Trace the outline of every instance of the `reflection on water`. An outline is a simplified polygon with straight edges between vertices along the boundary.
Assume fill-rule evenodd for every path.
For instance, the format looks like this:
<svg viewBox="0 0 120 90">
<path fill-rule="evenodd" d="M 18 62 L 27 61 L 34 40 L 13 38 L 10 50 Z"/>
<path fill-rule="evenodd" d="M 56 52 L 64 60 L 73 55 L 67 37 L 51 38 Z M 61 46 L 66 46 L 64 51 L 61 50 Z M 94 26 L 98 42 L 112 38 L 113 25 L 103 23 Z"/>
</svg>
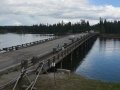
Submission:
<svg viewBox="0 0 120 90">
<path fill-rule="evenodd" d="M 75 73 L 76 73 L 91 79 L 101 80 L 105 81 L 120 82 L 120 40 L 118 39 L 108 39 L 98 38 L 90 51 L 82 61 L 82 62 L 77 68 L 75 71 Z"/>
<path fill-rule="evenodd" d="M 39 34 L 18 34 L 8 33 L 6 34 L 0 34 L 0 49 L 7 47 L 18 45 L 31 42 L 35 41 L 40 40 L 46 39 L 50 37 L 54 37 L 52 36 L 42 36 Z"/>
</svg>

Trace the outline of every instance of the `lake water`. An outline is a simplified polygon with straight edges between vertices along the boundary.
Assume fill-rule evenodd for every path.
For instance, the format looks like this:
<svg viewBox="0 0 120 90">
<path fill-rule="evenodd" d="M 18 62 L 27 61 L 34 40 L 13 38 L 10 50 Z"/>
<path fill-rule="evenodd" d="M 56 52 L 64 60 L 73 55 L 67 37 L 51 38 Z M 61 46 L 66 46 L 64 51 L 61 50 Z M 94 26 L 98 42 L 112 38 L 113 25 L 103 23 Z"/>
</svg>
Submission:
<svg viewBox="0 0 120 90">
<path fill-rule="evenodd" d="M 43 36 L 39 34 L 16 34 L 12 33 L 8 33 L 6 34 L 0 34 L 0 49 L 7 47 L 18 45 L 19 45 L 31 42 L 45 39 L 52 37 L 54 36 L 45 36 L 47 35 Z"/>
<path fill-rule="evenodd" d="M 120 82 L 120 39 L 103 39 L 97 38 L 97 39 L 90 50 L 81 61 L 75 71 L 75 73 L 76 73 L 80 75 L 84 76 L 91 79 L 100 80 L 111 82 Z"/>
</svg>

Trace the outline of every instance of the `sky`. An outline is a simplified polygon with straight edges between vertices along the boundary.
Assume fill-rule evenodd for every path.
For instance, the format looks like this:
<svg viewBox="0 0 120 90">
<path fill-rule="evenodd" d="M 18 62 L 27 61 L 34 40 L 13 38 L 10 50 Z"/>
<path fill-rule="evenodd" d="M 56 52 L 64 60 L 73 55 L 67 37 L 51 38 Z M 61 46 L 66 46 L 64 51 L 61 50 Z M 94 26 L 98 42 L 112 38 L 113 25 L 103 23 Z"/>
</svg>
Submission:
<svg viewBox="0 0 120 90">
<path fill-rule="evenodd" d="M 81 19 L 88 20 L 89 20 L 90 24 L 95 24 L 99 22 L 99 18 L 101 17 L 111 21 L 112 20 L 120 20 L 120 0 L 0 0 L 0 25 L 4 26 L 5 25 L 30 25 L 43 23 L 44 24 L 52 24 L 63 21 L 66 22 L 67 22 L 71 21 L 72 23 L 79 22 L 80 22 Z"/>
</svg>

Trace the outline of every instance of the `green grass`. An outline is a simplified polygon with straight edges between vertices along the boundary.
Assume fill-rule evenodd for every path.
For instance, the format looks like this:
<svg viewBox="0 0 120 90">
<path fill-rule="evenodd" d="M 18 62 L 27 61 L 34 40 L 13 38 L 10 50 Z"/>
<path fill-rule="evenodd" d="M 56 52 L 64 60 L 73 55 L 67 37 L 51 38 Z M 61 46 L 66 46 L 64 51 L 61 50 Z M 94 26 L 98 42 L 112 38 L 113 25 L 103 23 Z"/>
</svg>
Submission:
<svg viewBox="0 0 120 90">
<path fill-rule="evenodd" d="M 81 76 L 80 76 L 73 74 L 72 73 L 69 77 L 67 74 L 62 74 L 56 75 L 55 81 L 54 82 L 53 74 L 49 75 L 51 74 L 47 75 L 43 75 L 39 77 L 35 86 L 37 89 L 38 90 L 120 90 L 120 83 L 108 83 L 100 81 L 87 79 Z M 4 90 L 12 90 L 13 86 L 9 86 L 11 87 L 8 87 Z M 17 89 L 15 90 L 23 90 L 17 87 Z M 21 82 L 24 83 L 24 81 Z"/>
<path fill-rule="evenodd" d="M 62 78 L 56 78 L 56 84 L 55 86 L 54 79 L 52 78 L 46 78 L 48 77 L 43 78 L 39 78 L 38 82 L 37 82 L 36 86 L 38 90 L 120 90 L 120 84 L 111 83 L 107 83 L 100 81 L 98 81 L 87 79 L 83 77 L 75 75 L 72 74 L 70 77 Z"/>
</svg>

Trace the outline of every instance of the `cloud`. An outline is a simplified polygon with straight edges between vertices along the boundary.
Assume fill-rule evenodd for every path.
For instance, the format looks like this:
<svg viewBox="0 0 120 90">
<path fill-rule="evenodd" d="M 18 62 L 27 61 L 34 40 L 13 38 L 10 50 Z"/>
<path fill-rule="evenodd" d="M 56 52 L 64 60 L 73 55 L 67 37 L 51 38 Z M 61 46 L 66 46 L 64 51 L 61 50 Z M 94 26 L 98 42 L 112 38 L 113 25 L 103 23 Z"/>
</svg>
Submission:
<svg viewBox="0 0 120 90">
<path fill-rule="evenodd" d="M 80 21 L 80 19 L 84 19 L 92 21 L 90 22 L 92 23 L 97 23 L 100 16 L 101 17 L 106 18 L 111 20 L 118 19 L 120 18 L 120 7 L 115 7 L 111 5 L 103 5 L 99 6 L 93 5 L 88 1 L 90 0 L 2 0 L 0 4 L 0 25 L 29 25 L 43 23 L 50 23 L 50 24 L 58 22 L 63 20 L 66 21 L 70 21 L 74 22 L 76 21 Z"/>
</svg>

